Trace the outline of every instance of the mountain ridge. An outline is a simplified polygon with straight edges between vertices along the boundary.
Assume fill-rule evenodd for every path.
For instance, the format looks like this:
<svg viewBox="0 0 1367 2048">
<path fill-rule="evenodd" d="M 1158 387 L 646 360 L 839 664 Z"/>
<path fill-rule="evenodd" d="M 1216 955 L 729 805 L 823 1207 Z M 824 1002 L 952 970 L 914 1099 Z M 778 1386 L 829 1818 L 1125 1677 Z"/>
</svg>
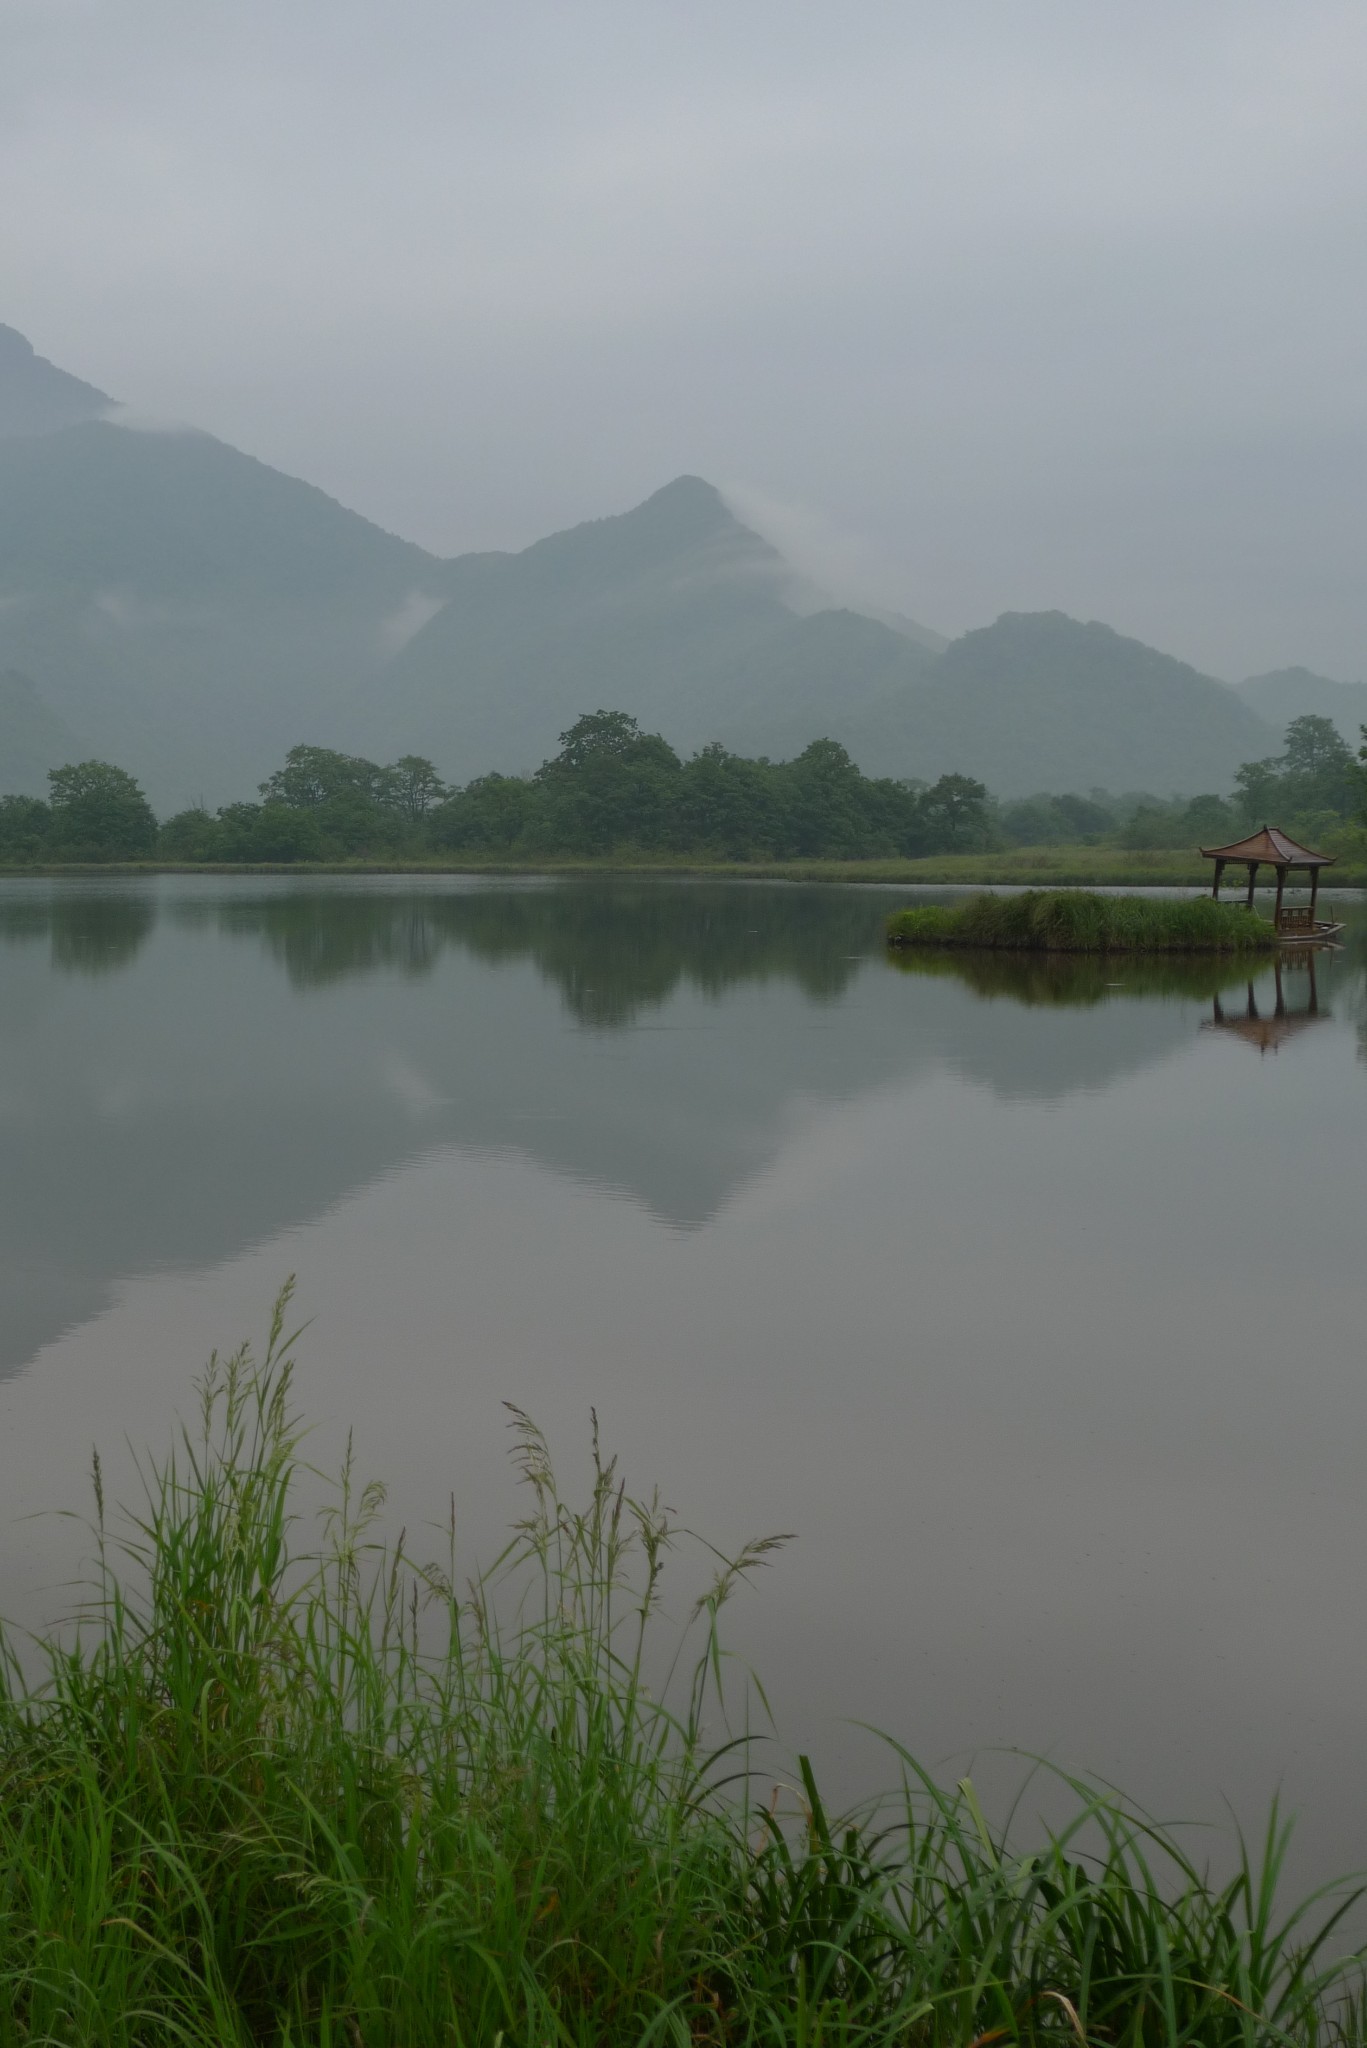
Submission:
<svg viewBox="0 0 1367 2048">
<path fill-rule="evenodd" d="M 0 439 L 42 433 L 108 412 L 116 403 L 108 395 L 38 355 L 26 337 L 13 328 L 0 324 Z"/>
<path fill-rule="evenodd" d="M 905 617 L 828 601 L 701 476 L 680 474 L 634 507 L 550 534 L 521 550 L 438 558 L 271 466 L 194 429 L 148 432 L 120 420 L 105 395 L 40 359 L 15 331 L 0 329 L 0 418 L 21 410 L 50 372 L 81 417 L 0 438 L 0 665 L 27 678 L 25 692 L 0 702 L 0 788 L 32 786 L 34 717 L 134 771 L 159 809 L 248 797 L 291 745 L 304 740 L 385 758 L 421 752 L 451 779 L 535 769 L 578 715 L 599 705 L 623 708 L 686 752 L 716 738 L 737 750 L 785 756 L 823 735 L 840 740 L 867 772 L 928 779 L 958 769 L 1005 795 L 1100 785 L 1168 792 L 1228 788 L 1239 762 L 1275 750 L 1277 733 L 1233 688 L 1106 626 L 1053 613 L 1009 613 L 950 642 Z"/>
<path fill-rule="evenodd" d="M 1338 681 L 1301 667 L 1289 667 L 1248 678 L 1236 686 L 1236 694 L 1258 714 L 1280 726 L 1297 716 L 1312 715 L 1327 717 L 1335 724 L 1343 738 L 1356 750 L 1367 727 L 1367 683 Z"/>
</svg>

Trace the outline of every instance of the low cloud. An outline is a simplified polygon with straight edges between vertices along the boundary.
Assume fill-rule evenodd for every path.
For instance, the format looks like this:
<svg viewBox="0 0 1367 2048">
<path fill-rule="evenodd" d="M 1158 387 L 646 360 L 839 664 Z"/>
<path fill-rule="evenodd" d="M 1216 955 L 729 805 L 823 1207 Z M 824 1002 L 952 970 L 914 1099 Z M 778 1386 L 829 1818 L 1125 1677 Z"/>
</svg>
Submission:
<svg viewBox="0 0 1367 2048">
<path fill-rule="evenodd" d="M 397 607 L 382 620 L 378 632 L 378 643 L 381 654 L 388 659 L 396 654 L 426 626 L 443 607 L 446 600 L 415 589 L 409 592 Z"/>
<path fill-rule="evenodd" d="M 131 432 L 158 435 L 176 435 L 208 437 L 203 430 L 186 421 L 125 405 L 113 405 L 101 416 L 105 422 Z"/>
<path fill-rule="evenodd" d="M 786 594 L 794 610 L 802 614 L 836 605 L 887 618 L 905 627 L 920 623 L 905 615 L 914 573 L 881 553 L 865 539 L 845 532 L 813 508 L 783 499 L 749 485 L 729 483 L 720 489 L 732 513 L 777 548 L 794 573 Z M 920 628 L 927 640 L 939 643 L 943 636 L 930 626 Z"/>
<path fill-rule="evenodd" d="M 127 631 L 151 628 L 203 624 L 213 616 L 209 611 L 142 597 L 126 586 L 107 586 L 93 593 L 92 605 L 100 617 L 118 629 Z"/>
</svg>

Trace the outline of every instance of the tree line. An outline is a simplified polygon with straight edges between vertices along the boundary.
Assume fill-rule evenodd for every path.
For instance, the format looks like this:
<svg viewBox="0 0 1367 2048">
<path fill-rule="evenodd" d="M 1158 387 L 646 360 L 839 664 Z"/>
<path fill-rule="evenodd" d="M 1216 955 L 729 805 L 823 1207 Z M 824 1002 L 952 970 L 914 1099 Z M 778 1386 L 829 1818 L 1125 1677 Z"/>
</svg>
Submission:
<svg viewBox="0 0 1367 2048">
<path fill-rule="evenodd" d="M 489 774 L 454 790 L 443 783 L 431 761 L 412 755 L 385 766 L 331 749 L 300 745 L 259 788 L 258 801 L 182 810 L 159 824 L 136 781 L 126 770 L 95 760 L 49 772 L 50 798 L 0 797 L 0 859 L 9 863 L 155 859 L 182 863 L 285 863 L 376 859 L 594 857 L 621 851 L 727 859 L 903 856 L 986 844 L 989 837 L 987 788 L 971 778 L 950 773 L 931 785 L 865 776 L 836 741 L 819 739 L 791 762 L 750 759 L 711 744 L 687 760 L 623 711 L 601 710 L 581 717 L 561 736 L 559 752 L 529 777 Z"/>
<path fill-rule="evenodd" d="M 1266 822 L 1279 824 L 1307 840 L 1334 842 L 1367 811 L 1367 727 L 1363 727 L 1363 744 L 1356 756 L 1330 719 L 1306 714 L 1287 724 L 1282 754 L 1240 765 L 1230 794 L 1207 793 L 1165 800 L 1142 792 L 1116 796 L 1099 789 L 1083 795 L 1041 795 L 995 805 L 991 818 L 1003 842 L 1012 845 L 1115 844 L 1133 849 L 1176 848 L 1227 843 Z"/>
<path fill-rule="evenodd" d="M 1148 847 L 1222 843 L 1268 819 L 1311 839 L 1332 840 L 1363 813 L 1367 787 L 1367 730 L 1357 759 L 1329 719 L 1306 715 L 1289 723 L 1283 754 L 1241 766 L 1232 793 L 1171 800 L 1096 791 L 994 803 L 983 783 L 950 773 L 932 783 L 866 776 L 834 739 L 818 739 L 789 762 L 738 756 L 713 743 L 687 759 L 623 711 L 601 710 L 581 717 L 560 737 L 559 751 L 531 776 L 484 775 L 456 789 L 445 785 L 431 761 L 411 754 L 387 766 L 330 749 L 301 744 L 258 789 L 258 800 L 181 810 L 159 823 L 134 776 L 109 762 L 89 761 L 50 770 L 48 799 L 0 795 L 0 861 L 8 865 L 156 860 L 178 863 L 277 864 L 374 860 L 589 858 L 617 853 L 727 860 L 903 857 L 1017 845 L 1103 843 Z"/>
</svg>

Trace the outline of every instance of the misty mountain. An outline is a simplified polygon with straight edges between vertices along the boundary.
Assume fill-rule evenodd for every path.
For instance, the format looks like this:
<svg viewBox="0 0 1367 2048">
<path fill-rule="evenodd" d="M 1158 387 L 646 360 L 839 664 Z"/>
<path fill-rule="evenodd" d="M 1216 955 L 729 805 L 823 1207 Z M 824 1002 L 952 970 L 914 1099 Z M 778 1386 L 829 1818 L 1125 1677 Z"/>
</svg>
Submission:
<svg viewBox="0 0 1367 2048">
<path fill-rule="evenodd" d="M 1081 623 L 1060 612 L 1005 613 L 994 625 L 965 634 L 947 649 L 935 673 L 937 703 L 924 729 L 927 771 L 938 774 L 972 751 L 974 773 L 1004 795 L 1049 788 L 1221 792 L 1229 788 L 1238 765 L 1267 744 L 1267 729 L 1225 684 L 1098 622 Z"/>
<path fill-rule="evenodd" d="M 102 416 L 112 408 L 113 401 L 103 392 L 64 371 L 36 353 L 24 335 L 0 323 L 0 438 L 43 433 L 81 421 Z"/>
<path fill-rule="evenodd" d="M 28 423 L 0 439 L 0 663 L 33 685 L 0 693 L 0 789 L 42 789 L 46 747 L 97 753 L 133 769 L 159 810 L 245 797 L 301 739 L 389 759 L 408 751 L 429 755 L 449 779 L 531 770 L 556 749 L 558 734 L 586 709 L 620 706 L 685 752 L 715 738 L 740 751 L 788 757 L 822 734 L 842 740 L 866 772 L 931 779 L 953 769 L 978 776 L 1003 795 L 1094 786 L 1192 792 L 1228 788 L 1239 762 L 1275 751 L 1278 737 L 1244 696 L 1141 643 L 1057 613 L 1011 614 L 950 644 L 910 619 L 831 606 L 701 478 L 680 476 L 633 510 L 558 533 L 522 551 L 440 560 L 291 478 L 201 432 L 141 430 L 105 417 L 105 395 L 43 362 L 13 330 L 0 330 L 0 418 Z"/>
<path fill-rule="evenodd" d="M 1080 623 L 1061 613 L 1004 614 L 994 625 L 965 634 L 936 659 L 914 649 L 866 617 L 834 611 L 804 621 L 764 656 L 773 664 L 758 711 L 728 719 L 721 736 L 741 751 L 791 751 L 824 706 L 827 732 L 844 743 L 866 771 L 931 779 L 947 772 L 970 772 L 1000 795 L 1098 787 L 1189 793 L 1227 790 L 1239 763 L 1266 750 L 1273 735 L 1226 685 L 1103 625 Z"/>
<path fill-rule="evenodd" d="M 680 478 L 630 513 L 575 528 L 513 556 L 473 557 L 445 606 L 390 664 L 380 713 L 368 728 L 375 753 L 428 753 L 461 779 L 487 768 L 524 771 L 553 750 L 554 735 L 590 705 L 619 705 L 687 751 L 715 737 L 737 751 L 782 758 L 823 734 L 841 740 L 868 773 L 928 778 L 956 770 L 975 774 L 1000 794 L 1098 786 L 1191 792 L 1228 789 L 1239 763 L 1266 751 L 1273 735 L 1228 686 L 1101 624 L 1081 624 L 1060 613 L 1010 614 L 934 653 L 933 642 L 845 608 L 794 616 L 783 558 L 735 519 L 718 492 L 698 478 Z"/>
<path fill-rule="evenodd" d="M 926 724 L 934 710 L 935 692 L 929 686 L 938 672 L 938 657 L 924 644 L 869 616 L 840 607 L 789 620 L 740 664 L 736 691 L 719 718 L 716 736 L 735 751 L 784 758 L 799 752 L 819 731 L 844 743 L 867 773 L 925 777 Z"/>
<path fill-rule="evenodd" d="M 1288 722 L 1304 714 L 1331 718 L 1345 740 L 1356 750 L 1362 739 L 1362 730 L 1367 724 L 1367 683 L 1335 681 L 1299 666 L 1251 677 L 1237 687 L 1238 696 L 1281 735 Z"/>
<path fill-rule="evenodd" d="M 131 767 L 163 810 L 202 795 L 215 803 L 247 795 L 301 734 L 344 743 L 344 712 L 360 679 L 375 680 L 404 635 L 442 599 L 448 566 L 341 507 L 320 492 L 199 433 L 139 431 L 92 421 L 56 432 L 0 441 L 0 663 L 33 679 L 44 707 L 83 736 L 87 749 Z M 20 787 L 8 721 L 0 724 L 0 788 Z"/>
<path fill-rule="evenodd" d="M 621 707 L 686 751 L 743 729 L 759 733 L 769 754 L 800 750 L 842 711 L 923 674 L 936 658 L 907 634 L 846 613 L 796 618 L 789 600 L 792 577 L 779 553 L 736 519 L 710 483 L 682 476 L 627 514 L 582 524 L 513 555 L 471 557 L 457 563 L 448 603 L 391 662 L 369 726 L 376 752 L 427 752 L 460 781 L 491 768 L 513 773 L 534 767 L 554 750 L 557 735 L 586 707 Z M 834 665 L 821 654 L 833 617 L 849 620 L 850 642 Z"/>
</svg>

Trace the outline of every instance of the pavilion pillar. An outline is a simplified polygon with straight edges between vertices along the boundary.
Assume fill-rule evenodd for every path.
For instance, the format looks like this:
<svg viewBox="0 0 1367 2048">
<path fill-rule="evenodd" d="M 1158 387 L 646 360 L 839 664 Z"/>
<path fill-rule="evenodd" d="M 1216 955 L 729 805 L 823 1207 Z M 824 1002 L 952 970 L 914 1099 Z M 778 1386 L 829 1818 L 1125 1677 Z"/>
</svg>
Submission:
<svg viewBox="0 0 1367 2048">
<path fill-rule="evenodd" d="M 1281 922 L 1284 894 L 1288 871 L 1286 865 L 1279 865 L 1276 869 L 1277 885 L 1274 915 L 1274 929 L 1279 931 L 1281 927 Z"/>
<path fill-rule="evenodd" d="M 1214 867 L 1213 899 L 1218 901 L 1220 897 L 1221 882 L 1226 864 L 1223 859 L 1216 859 Z"/>
<path fill-rule="evenodd" d="M 1316 867 L 1311 870 L 1310 924 L 1313 931 L 1316 920 L 1316 907 L 1320 873 L 1320 869 Z"/>
<path fill-rule="evenodd" d="M 1251 860 L 1248 864 L 1249 876 L 1246 900 L 1246 908 L 1251 912 L 1254 907 L 1254 898 L 1256 877 L 1258 862 Z"/>
</svg>

